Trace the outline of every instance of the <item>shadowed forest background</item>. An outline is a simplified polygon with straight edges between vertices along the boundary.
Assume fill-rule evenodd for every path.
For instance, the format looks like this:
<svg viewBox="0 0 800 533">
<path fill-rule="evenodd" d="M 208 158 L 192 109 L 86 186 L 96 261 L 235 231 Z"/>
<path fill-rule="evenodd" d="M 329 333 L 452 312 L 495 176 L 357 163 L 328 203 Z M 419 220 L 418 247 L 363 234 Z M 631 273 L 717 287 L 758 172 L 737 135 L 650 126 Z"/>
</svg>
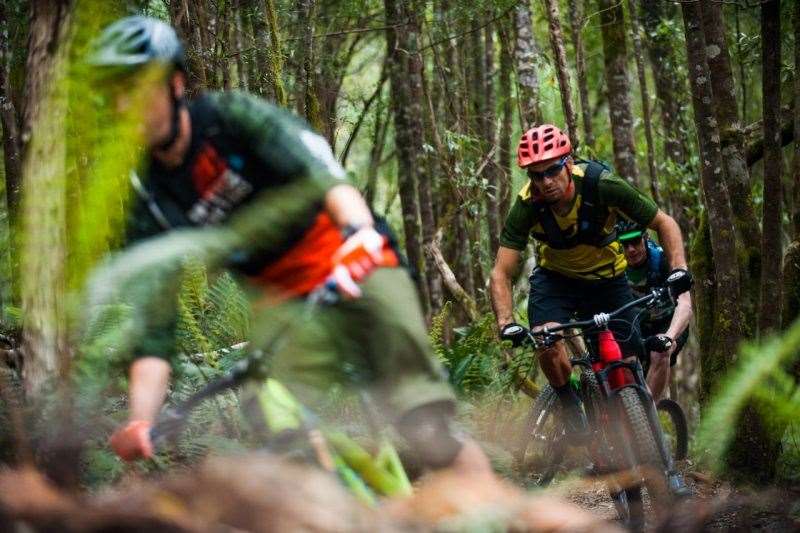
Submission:
<svg viewBox="0 0 800 533">
<path fill-rule="evenodd" d="M 124 419 L 126 344 L 137 319 L 135 305 L 106 308 L 100 317 L 86 317 L 87 282 L 106 254 L 118 247 L 131 193 L 127 175 L 140 156 L 131 124 L 105 116 L 83 59 L 92 38 L 112 19 L 138 12 L 172 23 L 187 47 L 190 97 L 207 90 L 245 90 L 293 110 L 321 133 L 375 212 L 388 218 L 413 269 L 434 347 L 460 397 L 462 422 L 487 446 L 498 470 L 513 478 L 511 447 L 531 400 L 544 381 L 529 350 L 505 348 L 498 342 L 488 297 L 488 279 L 506 212 L 527 177 L 516 165 L 516 145 L 522 133 L 534 124 L 553 123 L 567 131 L 579 157 L 601 160 L 653 199 L 681 225 L 694 280 L 692 338 L 676 365 L 669 394 L 686 408 L 691 424 L 690 469 L 737 483 L 788 489 L 800 483 L 800 321 L 800 138 L 800 2 L 769 0 L 670 2 L 663 0 L 420 1 L 414 0 L 154 0 L 148 1 L 8 0 L 0 3 L 0 119 L 3 156 L 0 177 L 0 461 L 7 465 L 35 465 L 62 486 L 99 488 L 121 480 L 126 468 L 105 445 L 109 433 Z M 245 340 L 254 325 L 243 290 L 229 274 L 209 271 L 200 260 L 183 263 L 179 324 L 184 361 L 169 398 L 180 399 L 235 363 L 237 352 L 219 350 Z M 146 474 L 194 464 L 209 453 L 251 448 L 236 413 L 237 397 L 228 394 L 200 408 L 175 449 L 133 469 Z M 516 287 L 519 320 L 524 323 L 530 259 Z M 129 277 L 122 289 L 133 303 L 153 289 Z M 347 418 L 351 406 L 334 395 L 329 408 Z M 164 258 L 153 258 L 148 265 L 175 263 L 185 242 Z M 796 491 L 788 512 L 799 516 Z"/>
</svg>

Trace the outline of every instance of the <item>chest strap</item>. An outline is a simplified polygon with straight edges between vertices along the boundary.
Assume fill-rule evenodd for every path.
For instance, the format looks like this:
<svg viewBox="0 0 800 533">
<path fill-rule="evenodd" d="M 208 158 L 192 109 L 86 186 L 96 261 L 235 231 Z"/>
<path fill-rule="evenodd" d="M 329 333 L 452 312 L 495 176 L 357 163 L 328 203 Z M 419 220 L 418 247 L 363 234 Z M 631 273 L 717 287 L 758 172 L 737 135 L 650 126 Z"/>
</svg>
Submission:
<svg viewBox="0 0 800 533">
<path fill-rule="evenodd" d="M 538 220 L 544 230 L 547 245 L 554 249 L 569 249 L 581 244 L 586 244 L 602 248 L 616 240 L 616 232 L 614 231 L 606 235 L 602 234 L 603 222 L 599 219 L 605 210 L 599 208 L 599 182 L 601 174 L 607 169 L 602 163 L 595 161 L 587 161 L 580 192 L 581 202 L 577 216 L 577 230 L 572 236 L 566 236 L 558 224 L 552 211 L 546 203 L 541 201 L 534 202 L 534 206 Z"/>
</svg>

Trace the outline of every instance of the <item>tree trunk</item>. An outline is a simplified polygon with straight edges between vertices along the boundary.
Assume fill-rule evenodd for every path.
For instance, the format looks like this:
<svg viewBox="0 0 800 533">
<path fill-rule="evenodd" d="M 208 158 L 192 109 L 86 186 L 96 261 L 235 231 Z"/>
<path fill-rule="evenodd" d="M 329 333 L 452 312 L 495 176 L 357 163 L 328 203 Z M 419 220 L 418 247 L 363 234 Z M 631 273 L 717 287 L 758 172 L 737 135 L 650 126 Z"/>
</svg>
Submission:
<svg viewBox="0 0 800 533">
<path fill-rule="evenodd" d="M 71 6 L 69 1 L 35 0 L 31 4 L 31 17 L 25 80 L 24 137 L 29 140 L 24 149 L 23 168 L 24 192 L 21 219 L 23 234 L 21 272 L 25 354 L 23 377 L 26 394 L 32 398 L 40 394 L 45 383 L 60 376 L 61 371 L 66 369 L 68 353 L 67 346 L 66 318 L 64 310 L 66 247 L 66 141 L 62 128 L 66 117 L 66 85 L 63 79 L 67 46 L 67 31 Z"/>
<path fill-rule="evenodd" d="M 710 296 L 711 307 L 714 311 L 713 325 L 702 334 L 709 336 L 701 340 L 701 346 L 707 347 L 704 357 L 701 397 L 706 400 L 720 375 L 718 370 L 727 368 L 736 352 L 741 335 L 742 317 L 741 311 L 739 277 L 734 236 L 733 216 L 725 182 L 717 178 L 722 172 L 723 165 L 715 119 L 711 103 L 711 91 L 708 83 L 709 75 L 698 3 L 682 3 L 681 7 L 683 12 L 689 73 L 693 107 L 702 165 L 701 176 L 709 230 L 709 250 L 705 250 L 704 257 L 693 256 L 698 260 L 709 259 L 708 264 L 713 265 L 714 289 Z M 705 310 L 701 309 L 698 314 L 702 315 Z"/>
<path fill-rule="evenodd" d="M 499 198 L 499 220 L 501 225 L 507 214 L 510 207 L 512 180 L 512 161 L 511 142 L 513 122 L 513 106 L 511 86 L 512 62 L 512 53 L 507 33 L 503 25 L 498 25 L 500 29 L 501 41 L 499 81 L 499 92 L 501 100 L 501 120 L 499 146 L 499 156 L 500 176 L 498 192 Z"/>
<path fill-rule="evenodd" d="M 494 78 L 496 70 L 495 61 L 494 24 L 488 24 L 484 29 L 484 81 L 483 92 L 485 99 L 483 118 L 484 125 L 483 134 L 486 146 L 490 148 L 497 146 L 496 109 L 496 102 Z M 491 254 L 494 258 L 499 246 L 499 239 L 501 228 L 499 200 L 501 195 L 499 181 L 500 170 L 495 157 L 492 157 L 485 168 L 485 175 L 487 182 L 487 190 L 485 194 L 486 218 Z M 490 19 L 494 15 L 489 12 L 486 17 Z"/>
<path fill-rule="evenodd" d="M 581 107 L 581 112 L 584 136 L 584 144 L 590 147 L 594 147 L 594 140 L 592 124 L 592 116 L 589 96 L 585 54 L 582 33 L 584 22 L 584 0 L 569 0 L 569 4 L 571 31 L 573 46 L 575 51 L 578 91 Z"/>
<path fill-rule="evenodd" d="M 732 71 L 725 34 L 725 27 L 721 4 L 717 2 L 701 2 L 705 38 L 707 46 L 707 59 L 711 75 L 711 82 L 715 114 L 717 119 L 725 172 L 737 230 L 749 254 L 758 254 L 759 233 L 757 220 L 753 208 L 749 172 L 744 158 L 742 128 L 738 115 L 735 91 L 735 82 Z M 758 272 L 750 272 L 755 280 Z M 750 262 L 757 262 L 757 258 L 751 258 Z"/>
<path fill-rule="evenodd" d="M 268 50 L 269 64 L 269 76 L 275 96 L 276 103 L 280 106 L 285 107 L 287 103 L 286 93 L 284 88 L 282 76 L 283 65 L 282 46 L 277 21 L 277 17 L 273 0 L 263 0 L 264 14 L 269 32 L 270 46 Z"/>
<path fill-rule="evenodd" d="M 398 163 L 398 178 L 404 229 L 406 250 L 410 264 L 419 273 L 417 284 L 426 312 L 429 303 L 427 282 L 421 241 L 420 212 L 417 171 L 422 165 L 421 157 L 422 129 L 420 101 L 413 96 L 413 85 L 410 79 L 412 67 L 409 60 L 409 45 L 416 47 L 416 35 L 409 37 L 410 31 L 405 25 L 401 27 L 412 15 L 403 3 L 396 0 L 384 0 L 387 28 L 386 33 L 390 72 L 391 100 L 395 126 L 395 139 Z"/>
<path fill-rule="evenodd" d="M 782 249 L 781 236 L 781 193 L 782 151 L 780 143 L 780 116 L 781 112 L 780 79 L 781 55 L 780 0 L 769 0 L 761 4 L 763 122 L 765 145 L 763 207 L 761 253 L 761 283 L 759 317 L 759 335 L 763 337 L 777 329 L 780 324 L 780 298 Z"/>
<path fill-rule="evenodd" d="M 628 0 L 627 4 L 631 23 L 632 39 L 639 83 L 646 142 L 651 195 L 656 203 L 660 203 L 660 198 L 658 176 L 656 169 L 655 152 L 652 134 L 652 123 L 649 98 L 642 47 L 641 34 L 641 27 L 634 0 Z"/>
<path fill-rule="evenodd" d="M 781 325 L 782 329 L 787 329 L 800 315 L 800 240 L 795 239 L 787 248 L 783 262 L 782 279 L 783 284 Z"/>
<path fill-rule="evenodd" d="M 545 10 L 548 20 L 550 39 L 554 57 L 561 98 L 562 107 L 566 123 L 567 131 L 568 136 L 576 143 L 578 133 L 577 128 L 577 120 L 572 103 L 570 83 L 566 55 L 561 27 L 560 16 L 557 0 L 544 0 Z"/>
<path fill-rule="evenodd" d="M 219 24 L 218 30 L 219 34 L 222 38 L 216 40 L 217 46 L 216 60 L 221 76 L 223 90 L 230 90 L 232 86 L 230 61 L 228 57 L 229 48 L 232 41 L 231 27 L 232 23 L 231 16 L 236 14 L 231 11 L 230 1 L 220 1 L 220 12 L 217 17 Z"/>
<path fill-rule="evenodd" d="M 0 5 L 0 35 L 5 36 L 0 41 L 0 123 L 2 127 L 6 198 L 10 226 L 13 227 L 19 207 L 19 202 L 22 176 L 21 145 L 21 139 L 19 133 L 19 119 L 16 107 L 14 103 L 10 77 L 11 73 L 12 52 L 9 48 L 9 33 L 8 7 L 4 3 Z"/>
<path fill-rule="evenodd" d="M 237 87 L 245 91 L 249 91 L 249 82 L 248 78 L 249 74 L 244 55 L 244 43 L 245 25 L 243 20 L 244 16 L 244 11 L 241 6 L 241 0 L 234 0 L 233 5 L 234 12 L 232 21 L 234 36 L 234 43 L 236 50 Z"/>
<path fill-rule="evenodd" d="M 792 215 L 793 227 L 793 232 L 795 240 L 800 239 L 800 134 L 794 136 L 794 151 L 792 163 L 793 182 L 793 211 Z M 794 7 L 794 18 L 793 22 L 794 28 L 795 45 L 794 50 L 795 54 L 794 59 L 795 73 L 800 73 L 800 2 L 795 2 Z M 794 132 L 800 132 L 800 75 L 794 75 L 794 110 L 793 115 L 794 121 Z"/>
<path fill-rule="evenodd" d="M 736 257 L 734 221 L 726 185 L 718 176 L 723 173 L 722 153 L 712 103 L 712 97 L 709 83 L 710 75 L 706 61 L 706 46 L 702 29 L 700 6 L 695 3 L 682 3 L 693 106 L 703 167 L 701 176 L 709 226 L 711 254 L 709 259 L 714 266 L 714 280 L 713 303 L 714 309 L 713 328 L 710 332 L 713 340 L 704 342 L 710 351 L 704 355 L 702 370 L 703 397 L 706 398 L 720 378 L 729 367 L 742 335 L 742 309 Z M 728 451 L 727 463 L 730 468 L 755 480 L 771 478 L 774 473 L 776 448 L 757 412 L 750 404 L 743 411 L 737 429 L 736 441 Z"/>
<path fill-rule="evenodd" d="M 301 56 L 302 60 L 302 84 L 303 90 L 302 99 L 298 97 L 298 110 L 302 107 L 302 111 L 313 128 L 322 134 L 326 134 L 325 123 L 322 117 L 316 91 L 315 55 L 314 36 L 316 25 L 316 0 L 302 0 L 298 5 L 304 29 L 304 36 Z M 333 140 L 329 136 L 327 141 Z"/>
<path fill-rule="evenodd" d="M 599 0 L 600 18 L 602 34 L 605 74 L 616 173 L 638 187 L 639 181 L 634 140 L 633 121 L 630 100 L 630 84 L 627 68 L 627 56 L 624 21 L 622 5 L 612 0 Z"/>
<path fill-rule="evenodd" d="M 532 16 L 529 2 L 525 1 L 517 4 L 513 11 L 516 38 L 515 42 L 514 55 L 516 66 L 518 85 L 518 101 L 520 117 L 521 129 L 526 130 L 534 125 L 541 124 L 543 119 L 540 104 L 540 98 L 537 63 L 539 53 L 534 39 L 532 21 Z"/>
</svg>

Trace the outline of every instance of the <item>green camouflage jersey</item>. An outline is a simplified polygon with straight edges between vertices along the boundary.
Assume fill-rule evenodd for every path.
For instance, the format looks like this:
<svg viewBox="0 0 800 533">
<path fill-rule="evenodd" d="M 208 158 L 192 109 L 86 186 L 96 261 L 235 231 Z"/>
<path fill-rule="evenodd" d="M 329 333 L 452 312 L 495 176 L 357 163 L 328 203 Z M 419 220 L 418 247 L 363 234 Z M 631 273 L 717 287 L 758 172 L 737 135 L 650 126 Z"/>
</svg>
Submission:
<svg viewBox="0 0 800 533">
<path fill-rule="evenodd" d="M 529 180 L 520 192 L 506 219 L 499 243 L 505 247 L 521 251 L 525 249 L 530 235 L 536 240 L 537 265 L 573 278 L 590 280 L 602 278 L 613 278 L 623 274 L 627 264 L 620 244 L 615 240 L 601 247 L 581 243 L 566 249 L 557 249 L 548 245 L 547 238 L 534 206 L 534 191 Z M 653 201 L 622 179 L 614 176 L 607 170 L 600 175 L 598 186 L 598 211 L 605 214 L 602 232 L 605 236 L 611 234 L 619 216 L 623 216 L 644 226 L 648 226 L 659 210 Z M 578 215 L 582 201 L 581 187 L 587 163 L 576 163 L 572 169 L 576 192 L 570 212 L 563 216 L 553 213 L 556 222 L 566 236 L 577 234 Z"/>
</svg>

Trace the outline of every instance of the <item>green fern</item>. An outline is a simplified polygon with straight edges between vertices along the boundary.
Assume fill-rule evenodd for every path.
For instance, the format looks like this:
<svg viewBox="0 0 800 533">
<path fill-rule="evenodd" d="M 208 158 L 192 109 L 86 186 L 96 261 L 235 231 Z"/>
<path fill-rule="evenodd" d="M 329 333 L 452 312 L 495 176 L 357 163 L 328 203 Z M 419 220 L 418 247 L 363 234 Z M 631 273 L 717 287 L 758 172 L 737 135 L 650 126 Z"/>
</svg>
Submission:
<svg viewBox="0 0 800 533">
<path fill-rule="evenodd" d="M 430 342 L 435 356 L 441 363 L 447 365 L 448 361 L 446 353 L 447 349 L 444 343 L 444 331 L 446 322 L 449 317 L 452 306 L 452 302 L 448 300 L 442 307 L 439 313 L 434 316 L 431 321 L 431 325 L 429 333 Z"/>
</svg>

